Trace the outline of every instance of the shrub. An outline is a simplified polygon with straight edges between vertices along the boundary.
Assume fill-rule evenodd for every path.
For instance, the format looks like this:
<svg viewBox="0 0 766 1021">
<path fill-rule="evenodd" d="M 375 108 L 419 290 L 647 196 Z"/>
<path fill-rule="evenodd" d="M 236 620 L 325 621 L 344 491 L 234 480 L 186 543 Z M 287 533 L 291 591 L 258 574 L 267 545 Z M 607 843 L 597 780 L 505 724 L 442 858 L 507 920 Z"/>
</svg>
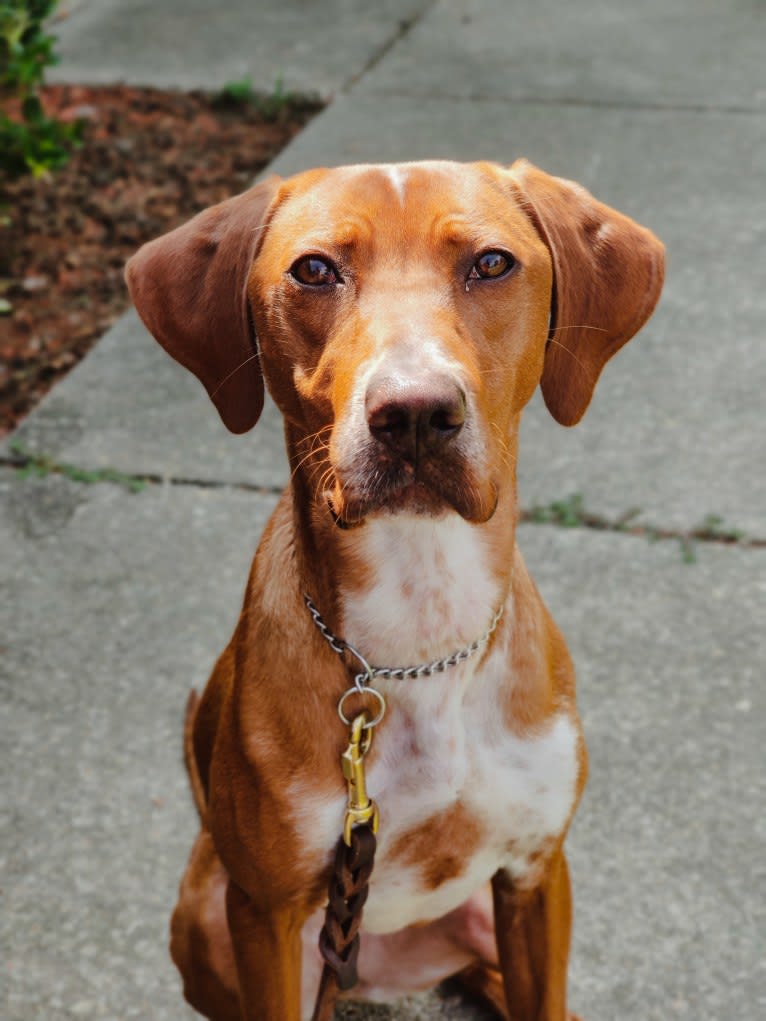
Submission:
<svg viewBox="0 0 766 1021">
<path fill-rule="evenodd" d="M 57 58 L 53 52 L 53 38 L 45 33 L 43 24 L 58 0 L 0 0 L 0 96 L 3 106 L 0 116 L 0 171 L 12 178 L 30 172 L 37 176 L 64 163 L 81 136 L 81 125 L 77 123 L 64 123 L 46 115 L 38 94 L 47 66 L 54 64 Z"/>
</svg>

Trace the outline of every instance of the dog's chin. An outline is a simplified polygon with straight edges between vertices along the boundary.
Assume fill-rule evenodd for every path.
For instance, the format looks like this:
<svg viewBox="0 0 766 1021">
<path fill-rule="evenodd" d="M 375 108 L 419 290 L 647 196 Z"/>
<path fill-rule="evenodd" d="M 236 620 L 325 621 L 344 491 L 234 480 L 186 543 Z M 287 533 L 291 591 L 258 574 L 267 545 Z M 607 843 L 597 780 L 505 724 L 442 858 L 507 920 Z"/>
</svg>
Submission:
<svg viewBox="0 0 766 1021">
<path fill-rule="evenodd" d="M 496 485 L 490 483 L 483 492 L 472 486 L 461 487 L 457 485 L 442 488 L 430 485 L 418 479 L 412 479 L 404 484 L 393 485 L 386 491 L 373 494 L 356 494 L 341 490 L 327 495 L 327 506 L 333 521 L 338 528 L 346 530 L 358 527 L 371 517 L 406 515 L 436 519 L 455 512 L 466 521 L 479 524 L 489 521 L 497 510 L 498 492 Z"/>
</svg>

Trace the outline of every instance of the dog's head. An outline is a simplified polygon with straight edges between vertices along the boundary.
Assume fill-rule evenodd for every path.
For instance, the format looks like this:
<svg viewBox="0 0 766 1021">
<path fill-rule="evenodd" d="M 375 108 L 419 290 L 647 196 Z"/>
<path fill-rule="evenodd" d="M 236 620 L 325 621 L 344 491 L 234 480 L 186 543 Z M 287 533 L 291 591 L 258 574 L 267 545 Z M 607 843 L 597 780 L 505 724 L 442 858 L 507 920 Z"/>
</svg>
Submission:
<svg viewBox="0 0 766 1021">
<path fill-rule="evenodd" d="M 168 352 L 200 378 L 230 430 L 243 433 L 257 422 L 263 403 L 263 376 L 287 421 L 293 468 L 304 472 L 339 524 L 351 524 L 378 510 L 438 513 L 450 507 L 470 521 L 491 517 L 504 476 L 510 475 L 518 416 L 539 382 L 549 410 L 561 424 L 573 425 L 584 415 L 603 365 L 647 320 L 659 297 L 663 276 L 663 246 L 649 231 L 592 198 L 583 188 L 519 161 L 509 169 L 492 164 L 423 163 L 316 170 L 285 180 L 273 178 L 203 213 L 185 225 L 142 248 L 128 263 L 127 278 L 135 304 L 146 325 Z"/>
</svg>

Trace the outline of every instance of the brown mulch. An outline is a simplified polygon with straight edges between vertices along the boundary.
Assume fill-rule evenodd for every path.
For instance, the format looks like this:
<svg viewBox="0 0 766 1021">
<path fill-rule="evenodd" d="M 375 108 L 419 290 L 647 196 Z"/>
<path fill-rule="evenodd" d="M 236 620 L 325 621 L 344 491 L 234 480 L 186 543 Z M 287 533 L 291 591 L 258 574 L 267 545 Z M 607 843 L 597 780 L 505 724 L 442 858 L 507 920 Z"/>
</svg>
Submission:
<svg viewBox="0 0 766 1021">
<path fill-rule="evenodd" d="M 0 298 L 6 311 L 0 318 L 0 435 L 12 429 L 61 376 L 74 366 L 129 304 L 123 277 L 124 261 L 140 244 L 176 226 L 201 209 L 246 188 L 257 174 L 320 107 L 310 99 L 291 99 L 266 112 L 253 102 L 223 107 L 210 95 L 118 86 L 48 86 L 43 93 L 48 111 L 64 118 L 84 118 L 84 143 L 65 167 L 39 179 L 0 180 Z"/>
</svg>

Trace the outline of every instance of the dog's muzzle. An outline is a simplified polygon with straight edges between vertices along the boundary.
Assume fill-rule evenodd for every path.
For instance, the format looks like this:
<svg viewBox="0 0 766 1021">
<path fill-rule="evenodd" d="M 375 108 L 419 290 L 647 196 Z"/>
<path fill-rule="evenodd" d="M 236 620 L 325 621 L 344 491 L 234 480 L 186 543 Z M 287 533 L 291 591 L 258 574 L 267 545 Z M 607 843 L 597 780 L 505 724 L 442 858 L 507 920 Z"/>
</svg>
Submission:
<svg viewBox="0 0 766 1021">
<path fill-rule="evenodd" d="M 488 491 L 487 480 L 478 479 L 468 449 L 469 411 L 465 393 L 456 380 L 445 373 L 423 373 L 415 376 L 380 373 L 369 381 L 364 400 L 364 419 L 358 432 L 353 456 L 338 470 L 335 490 L 329 499 L 330 511 L 340 528 L 358 524 L 373 511 L 437 516 L 451 510 L 470 520 L 483 521 L 491 517 L 496 504 L 497 490 Z"/>
</svg>

